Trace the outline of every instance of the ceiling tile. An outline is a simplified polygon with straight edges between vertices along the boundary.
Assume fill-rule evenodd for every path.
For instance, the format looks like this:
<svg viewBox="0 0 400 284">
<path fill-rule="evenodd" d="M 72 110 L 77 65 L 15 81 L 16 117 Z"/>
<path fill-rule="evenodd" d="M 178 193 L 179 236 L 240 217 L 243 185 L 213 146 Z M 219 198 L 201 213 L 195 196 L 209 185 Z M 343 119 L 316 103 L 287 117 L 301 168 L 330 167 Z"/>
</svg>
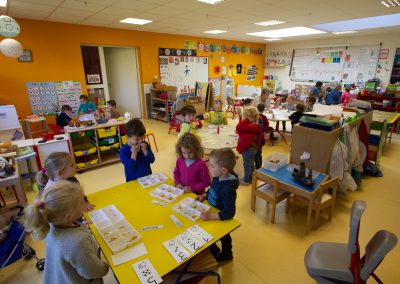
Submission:
<svg viewBox="0 0 400 284">
<path fill-rule="evenodd" d="M 96 13 L 94 12 L 82 9 L 72 9 L 60 7 L 61 8 L 56 9 L 54 13 L 60 15 L 71 16 L 75 16 L 88 17 Z"/>
<path fill-rule="evenodd" d="M 174 0 L 170 2 L 164 5 L 166 6 L 176 8 L 180 8 L 186 10 L 195 10 L 203 8 L 205 4 L 201 2 L 192 0 L 193 1 L 183 0 Z"/>
<path fill-rule="evenodd" d="M 12 17 L 22 18 L 33 19 L 38 19 L 42 20 L 46 18 L 49 14 L 49 12 L 41 11 L 37 11 L 25 9 L 14 8 L 10 7 L 8 11 L 8 15 Z"/>
<path fill-rule="evenodd" d="M 122 19 L 128 17 L 134 17 L 135 14 L 139 13 L 139 11 L 131 9 L 125 9 L 114 7 L 108 7 L 106 8 L 99 13 L 101 13 L 106 15 L 110 15 L 121 16 Z"/>
<path fill-rule="evenodd" d="M 127 0 L 118 0 L 113 6 L 118 8 L 129 9 L 140 11 L 149 11 L 154 8 L 158 7 L 158 4 L 148 2 L 148 1 Z"/>
<path fill-rule="evenodd" d="M 65 1 L 64 1 L 60 7 L 74 9 L 84 10 L 93 12 L 97 12 L 107 7 L 106 5 L 101 5 L 90 2 L 83 1 L 67 0 Z"/>
<path fill-rule="evenodd" d="M 149 11 L 152 13 L 158 14 L 170 17 L 182 14 L 183 13 L 188 11 L 180 8 L 164 6 L 159 6 Z"/>
<path fill-rule="evenodd" d="M 38 4 L 25 2 L 17 0 L 13 0 L 15 1 L 11 1 L 9 5 L 9 8 L 14 8 L 30 10 L 35 11 L 51 12 L 52 11 L 55 9 L 55 6 L 49 5 Z"/>
<path fill-rule="evenodd" d="M 85 18 L 81 17 L 76 16 L 76 17 L 66 16 L 53 14 L 45 20 L 57 22 L 70 23 L 76 24 L 84 19 Z"/>
<path fill-rule="evenodd" d="M 168 17 L 163 15 L 153 13 L 151 12 L 139 12 L 134 15 L 135 18 L 145 19 L 155 21 L 157 21 Z"/>
<path fill-rule="evenodd" d="M 25 3 L 34 4 L 40 4 L 48 6 L 54 6 L 54 7 L 59 5 L 60 4 L 66 0 L 19 0 L 18 2 Z M 14 0 L 10 1 L 11 0 L 7 1 L 12 4 L 12 2 L 17 2 L 17 1 Z"/>
</svg>

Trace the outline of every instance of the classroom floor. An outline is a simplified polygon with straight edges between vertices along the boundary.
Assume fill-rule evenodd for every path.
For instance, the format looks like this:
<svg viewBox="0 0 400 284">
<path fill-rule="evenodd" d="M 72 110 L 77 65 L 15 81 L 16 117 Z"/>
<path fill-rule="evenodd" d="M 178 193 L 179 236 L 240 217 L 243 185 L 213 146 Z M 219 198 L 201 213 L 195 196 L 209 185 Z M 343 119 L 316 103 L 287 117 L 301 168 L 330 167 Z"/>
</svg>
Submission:
<svg viewBox="0 0 400 284">
<path fill-rule="evenodd" d="M 346 242 L 348 237 L 349 217 L 350 208 L 354 200 L 366 200 L 367 208 L 362 218 L 360 233 L 360 245 L 363 253 L 367 241 L 380 229 L 387 229 L 400 237 L 400 224 L 399 213 L 400 207 L 399 176 L 400 139 L 399 135 L 393 135 L 392 143 L 385 145 L 380 167 L 385 177 L 379 178 L 368 177 L 363 179 L 358 191 L 349 193 L 347 197 L 339 194 L 336 203 L 335 212 L 332 222 L 322 220 L 319 229 L 308 234 L 304 235 L 306 214 L 304 210 L 298 210 L 294 217 L 285 213 L 285 203 L 277 205 L 275 224 L 270 223 L 270 212 L 262 199 L 257 202 L 256 213 L 250 210 L 250 200 L 251 186 L 240 186 L 238 190 L 237 209 L 236 219 L 241 222 L 242 226 L 232 233 L 233 241 L 234 261 L 221 266 L 218 271 L 222 277 L 222 283 L 250 283 L 254 284 L 263 283 L 273 284 L 290 283 L 315 283 L 307 274 L 304 266 L 303 259 L 306 249 L 315 241 Z M 155 152 L 154 146 L 151 141 L 152 149 L 156 154 L 156 161 L 152 167 L 154 171 L 162 171 L 171 175 L 175 164 L 174 146 L 178 137 L 174 134 L 168 135 L 168 127 L 165 123 L 153 120 L 144 120 L 146 127 L 154 132 L 157 140 L 159 152 Z M 81 173 L 77 175 L 87 195 L 124 182 L 124 172 L 121 164 L 116 164 Z M 41 283 L 41 272 L 36 271 L 35 262 L 31 261 L 21 261 L 0 272 L 0 283 Z M 385 283 L 400 283 L 400 270 L 398 269 L 400 261 L 400 244 L 382 262 L 376 273 Z M 288 153 L 290 145 L 280 140 L 272 147 L 268 144 L 264 147 L 263 156 L 276 152 Z M 36 250 L 39 257 L 44 257 L 45 251 L 44 242 L 33 242 L 29 240 Z M 242 177 L 243 170 L 242 161 L 240 157 L 235 169 Z M 105 283 L 116 283 L 110 273 L 105 279 Z M 214 278 L 205 279 L 202 283 L 216 283 Z M 29 193 L 30 201 L 34 197 L 34 193 Z M 236 123 L 229 118 L 230 125 Z M 286 137 L 290 139 L 290 133 Z M 374 283 L 374 279 L 369 282 Z"/>
</svg>

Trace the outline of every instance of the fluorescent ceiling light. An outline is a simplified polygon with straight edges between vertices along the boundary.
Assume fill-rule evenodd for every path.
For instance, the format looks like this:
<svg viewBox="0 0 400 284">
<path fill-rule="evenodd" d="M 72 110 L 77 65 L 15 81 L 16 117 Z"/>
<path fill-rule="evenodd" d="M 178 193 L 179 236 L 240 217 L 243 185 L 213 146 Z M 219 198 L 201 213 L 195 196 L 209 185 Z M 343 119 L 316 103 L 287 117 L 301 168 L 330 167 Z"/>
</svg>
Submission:
<svg viewBox="0 0 400 284">
<path fill-rule="evenodd" d="M 356 33 L 356 31 L 343 31 L 339 32 L 333 32 L 333 34 L 340 35 L 341 34 L 345 34 Z"/>
<path fill-rule="evenodd" d="M 267 38 L 263 40 L 270 41 L 278 41 L 283 39 L 277 38 Z"/>
<path fill-rule="evenodd" d="M 147 24 L 153 22 L 150 20 L 141 19 L 133 18 L 127 18 L 122 20 L 119 22 L 124 23 L 139 25 L 142 25 Z"/>
<path fill-rule="evenodd" d="M 7 0 L 0 0 L 0 7 L 7 7 Z"/>
<path fill-rule="evenodd" d="M 224 0 L 196 0 L 202 2 L 209 4 L 215 5 L 216 4 L 222 3 Z"/>
<path fill-rule="evenodd" d="M 217 34 L 224 33 L 227 31 L 219 30 L 209 30 L 211 31 L 206 31 L 202 33 Z"/>
<path fill-rule="evenodd" d="M 292 27 L 294 28 L 290 28 L 273 30 L 258 32 L 251 33 L 247 33 L 247 35 L 250 35 L 263 37 L 274 38 L 291 37 L 316 34 L 326 33 L 326 32 L 318 30 L 305 27 Z"/>
<path fill-rule="evenodd" d="M 287 23 L 282 21 L 276 20 L 268 20 L 270 21 L 258 22 L 260 23 L 255 23 L 256 25 L 269 26 L 281 24 Z"/>
<path fill-rule="evenodd" d="M 382 4 L 388 8 L 390 8 L 390 6 L 387 2 L 383 1 L 381 1 Z"/>
<path fill-rule="evenodd" d="M 380 16 L 370 17 L 351 20 L 335 22 L 327 23 L 323 24 L 313 25 L 313 27 L 331 32 L 338 32 L 350 30 L 355 30 L 370 29 L 383 27 L 400 26 L 400 13 L 396 14 L 392 14 Z"/>
</svg>

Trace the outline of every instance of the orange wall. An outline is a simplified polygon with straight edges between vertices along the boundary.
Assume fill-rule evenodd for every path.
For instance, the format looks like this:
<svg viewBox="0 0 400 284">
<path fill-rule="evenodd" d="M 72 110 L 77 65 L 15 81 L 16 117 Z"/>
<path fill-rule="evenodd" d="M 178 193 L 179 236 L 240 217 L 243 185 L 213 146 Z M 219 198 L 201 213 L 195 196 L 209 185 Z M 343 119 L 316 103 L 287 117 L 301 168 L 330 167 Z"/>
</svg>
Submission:
<svg viewBox="0 0 400 284">
<path fill-rule="evenodd" d="M 239 48 L 244 45 L 248 47 L 263 48 L 263 55 L 225 54 L 198 52 L 198 56 L 213 56 L 210 60 L 209 77 L 218 77 L 214 72 L 214 65 L 226 66 L 240 64 L 247 68 L 250 65 L 258 65 L 259 71 L 255 81 L 247 81 L 244 74 L 234 76 L 235 84 L 242 84 L 261 85 L 262 81 L 265 52 L 265 45 L 261 44 L 238 42 L 164 34 L 78 25 L 21 19 L 17 19 L 21 29 L 21 33 L 16 39 L 22 44 L 24 48 L 32 51 L 33 63 L 21 63 L 16 59 L 6 57 L 0 54 L 0 104 L 15 104 L 20 116 L 24 117 L 30 114 L 30 109 L 26 87 L 26 82 L 47 81 L 78 80 L 82 85 L 83 93 L 86 93 L 85 79 L 80 46 L 84 44 L 135 47 L 139 48 L 139 56 L 140 72 L 142 83 L 150 83 L 155 75 L 159 76 L 158 53 L 158 47 L 177 48 L 183 48 L 184 40 L 200 41 L 204 43 L 221 45 L 222 44 L 229 45 L 236 44 Z M 220 59 L 221 55 L 225 56 L 225 62 L 221 64 Z"/>
</svg>

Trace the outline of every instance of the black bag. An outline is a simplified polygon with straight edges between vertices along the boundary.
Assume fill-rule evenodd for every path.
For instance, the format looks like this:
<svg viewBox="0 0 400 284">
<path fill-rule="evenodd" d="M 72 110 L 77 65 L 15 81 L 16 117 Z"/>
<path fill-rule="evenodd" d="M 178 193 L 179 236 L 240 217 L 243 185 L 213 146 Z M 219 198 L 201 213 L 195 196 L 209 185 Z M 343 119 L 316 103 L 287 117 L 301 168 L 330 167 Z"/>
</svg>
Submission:
<svg viewBox="0 0 400 284">
<path fill-rule="evenodd" d="M 366 167 L 365 173 L 370 176 L 379 177 L 383 177 L 383 173 L 381 171 L 378 166 L 370 162 L 368 162 L 367 169 Z"/>
</svg>

